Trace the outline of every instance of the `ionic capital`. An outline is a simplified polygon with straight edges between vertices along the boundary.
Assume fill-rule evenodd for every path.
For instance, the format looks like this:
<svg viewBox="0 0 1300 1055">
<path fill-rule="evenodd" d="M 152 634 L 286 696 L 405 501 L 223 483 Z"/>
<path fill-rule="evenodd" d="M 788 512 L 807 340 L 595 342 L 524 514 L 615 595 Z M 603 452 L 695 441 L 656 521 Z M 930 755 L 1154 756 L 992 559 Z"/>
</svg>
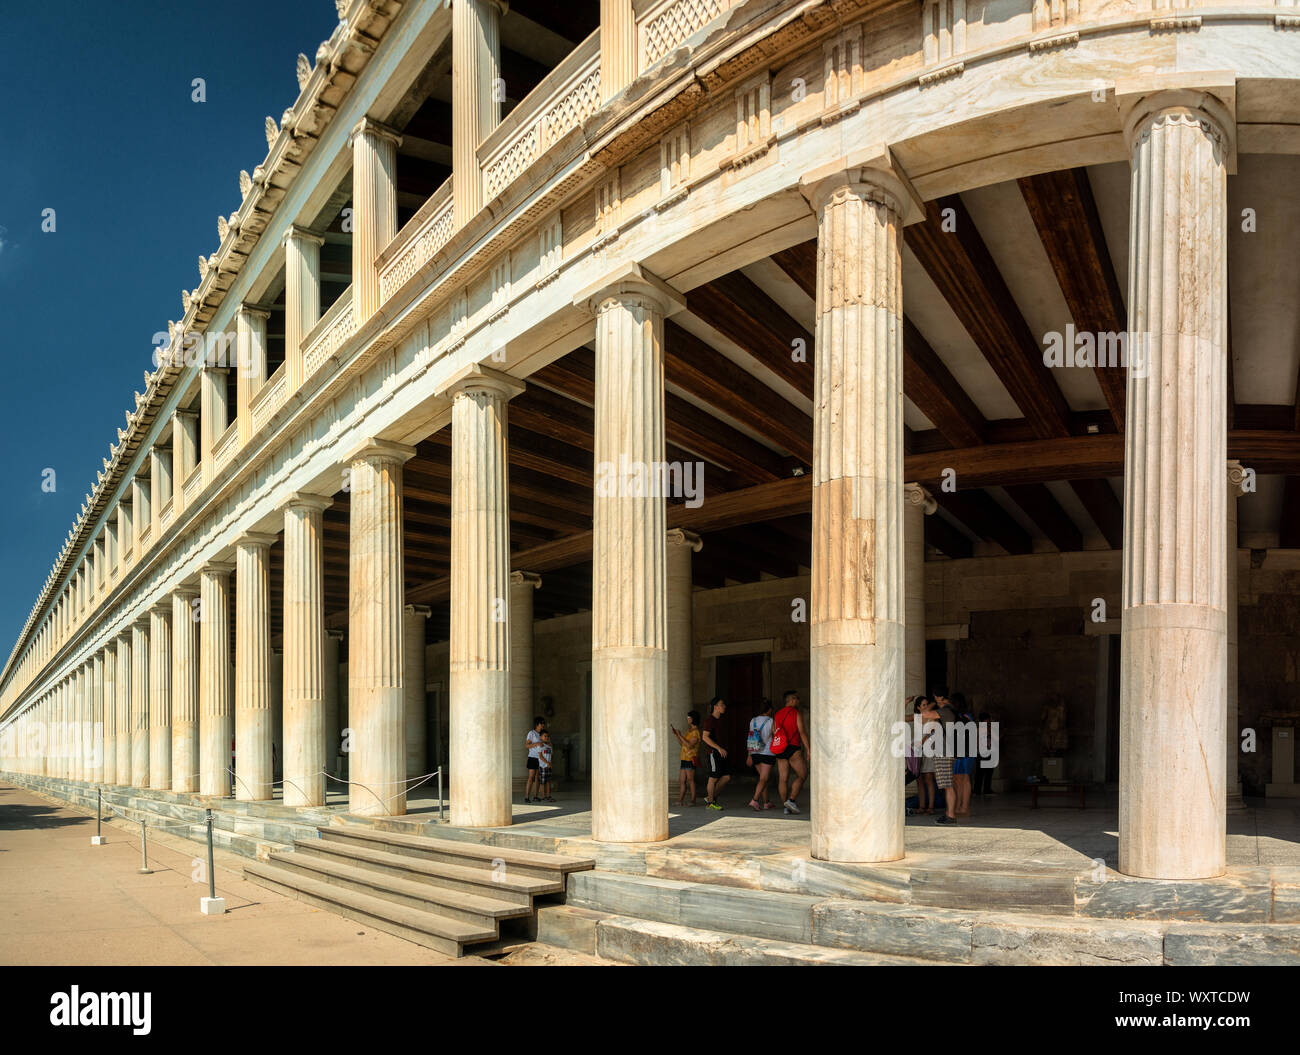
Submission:
<svg viewBox="0 0 1300 1055">
<path fill-rule="evenodd" d="M 666 318 L 687 308 L 683 296 L 662 280 L 636 263 L 629 263 L 616 269 L 577 294 L 573 300 L 574 306 L 599 316 L 610 305 L 642 304 L 651 308 Z"/>
<path fill-rule="evenodd" d="M 325 632 L 327 638 L 340 642 L 344 641 L 345 631 L 338 629 L 327 629 Z"/>
<path fill-rule="evenodd" d="M 477 363 L 471 363 L 454 373 L 436 394 L 453 400 L 459 396 L 482 392 L 496 397 L 505 402 L 522 393 L 527 388 L 524 382 L 505 373 Z"/>
<path fill-rule="evenodd" d="M 859 149 L 805 174 L 800 181 L 801 192 L 818 215 L 837 197 L 855 196 L 884 205 L 899 216 L 904 225 L 920 222 L 926 216 L 924 203 L 886 144 L 878 144 Z"/>
<path fill-rule="evenodd" d="M 1116 81 L 1115 94 L 1130 155 L 1152 130 L 1165 124 L 1181 122 L 1198 124 L 1220 147 L 1227 172 L 1236 173 L 1236 74 L 1230 71 L 1194 71 L 1152 74 Z"/>
<path fill-rule="evenodd" d="M 693 552 L 698 552 L 702 549 L 703 543 L 699 535 L 689 530 L 681 528 L 673 528 L 666 531 L 667 544 L 673 546 L 689 546 Z"/>
<path fill-rule="evenodd" d="M 922 507 L 924 515 L 932 515 L 937 509 L 937 502 L 926 488 L 916 483 L 905 483 L 904 492 L 905 501 L 910 505 Z"/>
<path fill-rule="evenodd" d="M 1228 492 L 1230 498 L 1238 498 L 1245 494 L 1244 484 L 1246 476 L 1246 472 L 1240 461 L 1230 458 L 1226 463 Z"/>
<path fill-rule="evenodd" d="M 235 562 L 227 560 L 213 560 L 206 563 L 201 567 L 200 572 L 202 576 L 211 577 L 218 577 L 232 573 L 235 568 Z"/>
<path fill-rule="evenodd" d="M 251 319 L 256 318 L 265 320 L 270 318 L 270 311 L 260 306 L 247 303 L 241 303 L 238 308 L 236 315 Z"/>
<path fill-rule="evenodd" d="M 535 589 L 540 588 L 542 581 L 540 576 L 536 573 L 524 571 L 512 571 L 510 575 L 510 583 L 512 587 L 517 586 L 526 586 Z"/>
<path fill-rule="evenodd" d="M 431 615 L 431 607 L 423 605 L 409 604 L 404 606 L 403 611 L 407 614 L 413 616 L 428 619 Z"/>
</svg>

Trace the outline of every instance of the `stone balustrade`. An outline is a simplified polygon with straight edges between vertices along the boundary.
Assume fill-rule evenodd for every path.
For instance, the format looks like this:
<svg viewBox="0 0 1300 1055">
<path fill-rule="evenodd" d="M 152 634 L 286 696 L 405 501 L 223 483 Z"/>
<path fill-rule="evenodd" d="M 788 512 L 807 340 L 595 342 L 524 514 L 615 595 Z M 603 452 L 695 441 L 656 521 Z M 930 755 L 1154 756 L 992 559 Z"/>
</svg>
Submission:
<svg viewBox="0 0 1300 1055">
<path fill-rule="evenodd" d="M 454 203 L 452 195 L 452 182 L 449 177 L 434 193 L 383 252 L 380 258 L 380 276 L 381 298 L 386 300 L 406 283 L 421 267 L 425 265 L 450 238 L 454 231 Z"/>
<path fill-rule="evenodd" d="M 329 309 L 307 337 L 303 357 L 303 372 L 304 380 L 312 378 L 356 329 L 352 306 L 352 287 L 348 288 Z"/>
</svg>

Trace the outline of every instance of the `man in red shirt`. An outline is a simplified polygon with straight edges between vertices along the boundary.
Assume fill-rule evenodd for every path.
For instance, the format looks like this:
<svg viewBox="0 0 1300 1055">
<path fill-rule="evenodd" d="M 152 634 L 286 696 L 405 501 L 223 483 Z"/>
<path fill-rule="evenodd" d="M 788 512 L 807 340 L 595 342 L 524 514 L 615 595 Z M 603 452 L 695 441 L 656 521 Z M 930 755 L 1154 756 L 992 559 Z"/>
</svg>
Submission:
<svg viewBox="0 0 1300 1055">
<path fill-rule="evenodd" d="M 779 794 L 783 802 L 785 815 L 800 813 L 796 800 L 807 778 L 808 766 L 805 750 L 808 744 L 808 736 L 802 713 L 799 708 L 799 697 L 795 691 L 791 690 L 784 693 L 782 708 L 773 716 L 773 736 L 772 751 L 777 760 Z M 788 781 L 791 768 L 796 772 L 793 784 Z"/>
</svg>

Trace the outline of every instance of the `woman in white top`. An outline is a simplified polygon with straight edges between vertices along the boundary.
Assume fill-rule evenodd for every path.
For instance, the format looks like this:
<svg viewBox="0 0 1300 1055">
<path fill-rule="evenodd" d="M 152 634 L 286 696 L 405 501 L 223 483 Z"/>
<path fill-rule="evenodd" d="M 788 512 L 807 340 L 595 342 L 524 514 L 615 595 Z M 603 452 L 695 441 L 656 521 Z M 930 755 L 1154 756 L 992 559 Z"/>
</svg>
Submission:
<svg viewBox="0 0 1300 1055">
<path fill-rule="evenodd" d="M 757 770 L 758 775 L 754 795 L 748 805 L 757 812 L 776 808 L 769 800 L 767 787 L 771 773 L 776 761 L 770 751 L 773 728 L 773 706 L 769 700 L 763 699 L 763 712 L 754 717 L 749 724 L 747 740 L 747 765 Z"/>
</svg>

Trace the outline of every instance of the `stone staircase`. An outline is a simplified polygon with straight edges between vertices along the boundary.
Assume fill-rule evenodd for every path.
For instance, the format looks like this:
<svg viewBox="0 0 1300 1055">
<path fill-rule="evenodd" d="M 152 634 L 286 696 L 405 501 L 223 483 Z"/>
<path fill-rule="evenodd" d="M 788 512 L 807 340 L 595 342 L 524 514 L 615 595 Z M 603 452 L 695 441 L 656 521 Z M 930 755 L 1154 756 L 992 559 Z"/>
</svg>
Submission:
<svg viewBox="0 0 1300 1055">
<path fill-rule="evenodd" d="M 524 940 L 532 939 L 535 899 L 562 900 L 568 876 L 593 868 L 593 861 L 534 851 L 494 847 L 379 830 L 358 824 L 320 827 L 319 838 L 296 839 L 293 845 L 245 867 L 244 874 L 251 882 L 452 956 L 461 956 L 466 946 L 494 944 L 511 933 Z"/>
<path fill-rule="evenodd" d="M 1012 964 L 1037 965 L 1300 964 L 1300 924 L 1245 921 L 1221 915 L 1215 921 L 1179 922 L 1175 900 L 1163 918 L 1102 918 L 1063 914 L 1044 907 L 974 909 L 755 889 L 596 869 L 569 876 L 566 903 L 542 907 L 537 914 L 537 941 L 619 962 L 646 965 L 861 965 Z"/>
</svg>

